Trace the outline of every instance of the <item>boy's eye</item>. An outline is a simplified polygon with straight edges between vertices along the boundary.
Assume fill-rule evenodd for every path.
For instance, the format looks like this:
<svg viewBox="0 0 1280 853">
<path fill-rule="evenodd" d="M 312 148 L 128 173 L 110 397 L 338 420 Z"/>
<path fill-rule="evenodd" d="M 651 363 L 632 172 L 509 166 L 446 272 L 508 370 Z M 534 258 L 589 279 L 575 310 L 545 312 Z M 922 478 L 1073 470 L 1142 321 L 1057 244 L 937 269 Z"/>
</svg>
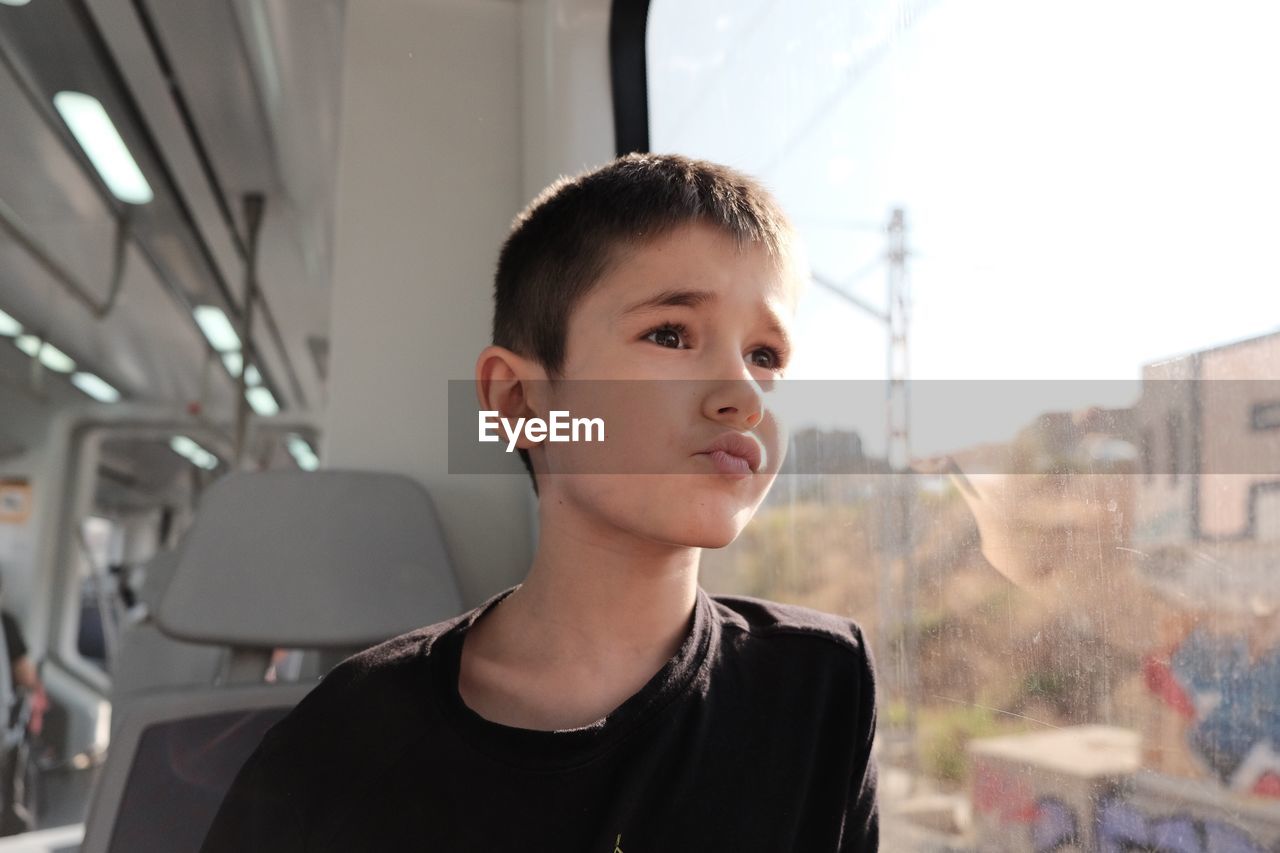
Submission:
<svg viewBox="0 0 1280 853">
<path fill-rule="evenodd" d="M 770 347 L 765 347 L 752 351 L 751 356 L 753 364 L 764 369 L 775 370 L 781 368 L 781 359 L 777 351 Z"/>
<path fill-rule="evenodd" d="M 644 339 L 649 340 L 660 346 L 672 349 L 688 349 L 688 329 L 683 323 L 665 323 L 645 333 Z M 770 346 L 762 346 L 752 351 L 748 357 L 753 365 L 764 369 L 776 372 L 781 370 L 786 359 L 780 351 Z"/>
<path fill-rule="evenodd" d="M 645 338 L 663 347 L 677 349 L 682 348 L 683 339 L 688 331 L 680 324 L 665 324 L 646 333 Z"/>
</svg>

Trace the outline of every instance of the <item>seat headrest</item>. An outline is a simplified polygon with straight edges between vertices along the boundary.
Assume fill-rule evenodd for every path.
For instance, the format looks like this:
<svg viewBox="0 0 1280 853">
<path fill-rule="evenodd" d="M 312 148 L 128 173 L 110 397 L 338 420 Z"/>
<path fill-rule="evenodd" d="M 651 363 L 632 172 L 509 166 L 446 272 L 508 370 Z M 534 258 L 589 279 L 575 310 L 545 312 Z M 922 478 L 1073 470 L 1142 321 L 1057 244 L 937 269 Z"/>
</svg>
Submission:
<svg viewBox="0 0 1280 853">
<path fill-rule="evenodd" d="M 433 504 L 424 488 L 402 475 L 351 471 L 232 473 L 208 488 L 179 555 L 177 568 L 161 601 L 156 620 L 163 632 L 183 640 L 246 647 L 339 648 L 368 646 L 417 627 L 440 621 L 461 612 L 461 599 Z"/>
</svg>

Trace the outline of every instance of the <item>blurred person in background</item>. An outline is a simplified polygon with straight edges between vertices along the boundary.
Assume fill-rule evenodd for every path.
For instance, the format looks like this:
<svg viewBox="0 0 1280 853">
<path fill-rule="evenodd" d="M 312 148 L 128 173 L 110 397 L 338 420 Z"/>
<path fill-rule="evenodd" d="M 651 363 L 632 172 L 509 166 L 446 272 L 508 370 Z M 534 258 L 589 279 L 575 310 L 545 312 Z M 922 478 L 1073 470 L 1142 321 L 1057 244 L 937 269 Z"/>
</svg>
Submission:
<svg viewBox="0 0 1280 853">
<path fill-rule="evenodd" d="M 18 761 L 18 742 L 27 737 L 38 737 L 43 727 L 44 714 L 48 707 L 47 696 L 35 665 L 29 656 L 26 642 L 16 618 L 6 610 L 0 608 L 0 618 L 9 665 L 10 679 L 7 708 L 3 709 L 5 724 L 4 752 L 0 757 L 0 836 L 12 835 L 32 829 L 29 816 L 24 816 L 18 800 L 17 776 L 21 762 Z"/>
</svg>

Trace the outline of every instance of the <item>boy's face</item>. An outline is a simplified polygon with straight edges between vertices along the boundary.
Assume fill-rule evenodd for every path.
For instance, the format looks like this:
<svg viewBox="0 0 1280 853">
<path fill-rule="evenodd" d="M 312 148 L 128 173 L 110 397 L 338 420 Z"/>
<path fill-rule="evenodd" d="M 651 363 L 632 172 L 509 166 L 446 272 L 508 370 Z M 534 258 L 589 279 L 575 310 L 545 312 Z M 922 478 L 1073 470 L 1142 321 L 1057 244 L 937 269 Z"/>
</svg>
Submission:
<svg viewBox="0 0 1280 853">
<path fill-rule="evenodd" d="M 720 548 L 734 540 L 750 519 L 776 477 L 785 445 L 780 425 L 766 404 L 789 356 L 796 282 L 756 244 L 739 249 L 732 237 L 709 225 L 690 224 L 623 252 L 611 269 L 574 309 L 568 323 L 563 381 L 547 389 L 546 407 L 605 420 L 605 443 L 542 443 L 534 451 L 543 512 L 566 504 L 578 516 L 661 543 Z M 739 447 L 726 456 L 706 452 L 726 436 L 753 443 L 759 460 Z"/>
</svg>

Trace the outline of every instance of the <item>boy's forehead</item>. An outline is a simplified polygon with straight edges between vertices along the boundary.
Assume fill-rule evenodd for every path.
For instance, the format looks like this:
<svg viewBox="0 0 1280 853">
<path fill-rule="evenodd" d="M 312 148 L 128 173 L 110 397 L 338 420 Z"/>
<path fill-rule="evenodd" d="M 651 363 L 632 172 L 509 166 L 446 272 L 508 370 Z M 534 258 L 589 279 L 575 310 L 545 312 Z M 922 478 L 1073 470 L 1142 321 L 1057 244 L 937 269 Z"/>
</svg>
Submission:
<svg viewBox="0 0 1280 853">
<path fill-rule="evenodd" d="M 738 243 L 734 236 L 716 227 L 700 222 L 679 226 L 660 236 L 621 247 L 610 269 L 597 284 L 595 290 L 600 302 L 619 317 L 662 307 L 681 305 L 691 307 L 730 302 L 751 302 L 772 307 L 776 312 L 793 311 L 800 290 L 796 272 L 788 261 L 771 256 L 766 247 L 758 242 Z"/>
</svg>

